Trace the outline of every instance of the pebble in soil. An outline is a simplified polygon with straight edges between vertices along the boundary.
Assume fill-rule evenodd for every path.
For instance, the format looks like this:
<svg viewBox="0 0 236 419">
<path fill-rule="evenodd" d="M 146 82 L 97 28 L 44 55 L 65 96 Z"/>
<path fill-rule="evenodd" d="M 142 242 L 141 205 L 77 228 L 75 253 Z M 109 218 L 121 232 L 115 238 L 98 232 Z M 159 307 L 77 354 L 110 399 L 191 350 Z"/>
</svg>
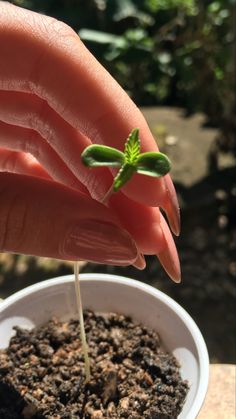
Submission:
<svg viewBox="0 0 236 419">
<path fill-rule="evenodd" d="M 77 319 L 62 323 L 56 319 L 52 319 L 46 324 L 30 331 L 15 327 L 16 335 L 11 339 L 8 349 L 0 351 L 0 419 L 38 419 L 42 418 L 67 419 L 81 418 L 88 419 L 122 418 L 133 419 L 160 419 L 177 418 L 182 409 L 188 390 L 188 383 L 181 379 L 178 362 L 173 355 L 164 352 L 161 348 L 159 335 L 155 332 L 133 322 L 129 318 L 115 314 L 95 314 L 90 311 L 85 311 L 85 325 L 89 347 L 89 351 L 91 362 L 91 381 L 86 385 L 84 381 L 84 366 L 80 338 L 79 325 Z"/>
</svg>

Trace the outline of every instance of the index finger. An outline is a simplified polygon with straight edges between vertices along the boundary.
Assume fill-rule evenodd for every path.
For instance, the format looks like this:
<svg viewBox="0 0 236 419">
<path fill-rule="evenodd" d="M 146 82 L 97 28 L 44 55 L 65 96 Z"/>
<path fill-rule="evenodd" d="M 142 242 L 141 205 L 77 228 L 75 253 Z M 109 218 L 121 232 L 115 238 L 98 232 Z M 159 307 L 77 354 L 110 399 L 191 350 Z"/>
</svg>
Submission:
<svg viewBox="0 0 236 419">
<path fill-rule="evenodd" d="M 0 72 L 0 89 L 34 93 L 49 104 L 49 106 L 74 128 L 80 131 L 94 143 L 104 143 L 122 149 L 129 132 L 135 127 L 139 127 L 143 151 L 157 150 L 157 145 L 142 114 L 119 85 L 88 51 L 74 31 L 63 23 L 51 18 L 44 16 L 1 2 L 0 31 L 0 49 L 1 53 Z M 172 184 L 167 174 L 166 180 L 143 177 L 138 178 L 138 187 L 135 177 L 126 187 L 124 193 L 134 199 L 149 205 L 161 205 L 166 211 L 174 229 L 178 230 L 179 217 L 175 194 Z M 169 194 L 165 192 L 169 189 Z"/>
</svg>

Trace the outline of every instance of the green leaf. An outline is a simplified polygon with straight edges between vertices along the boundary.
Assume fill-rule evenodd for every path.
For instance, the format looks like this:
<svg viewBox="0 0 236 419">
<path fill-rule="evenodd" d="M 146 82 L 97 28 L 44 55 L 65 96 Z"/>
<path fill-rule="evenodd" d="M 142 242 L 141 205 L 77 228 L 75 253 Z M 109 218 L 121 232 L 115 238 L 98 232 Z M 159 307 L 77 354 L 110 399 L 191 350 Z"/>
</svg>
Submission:
<svg viewBox="0 0 236 419">
<path fill-rule="evenodd" d="M 85 149 L 81 155 L 82 161 L 86 166 L 93 167 L 109 166 L 110 167 L 118 167 L 122 166 L 125 162 L 125 158 L 124 153 L 112 147 L 94 144 L 94 145 L 89 146 Z"/>
<path fill-rule="evenodd" d="M 127 163 L 122 166 L 114 180 L 113 184 L 113 188 L 114 192 L 117 192 L 124 184 L 128 182 L 136 171 L 136 167 Z"/>
<path fill-rule="evenodd" d="M 140 154 L 140 148 L 139 129 L 137 128 L 132 130 L 125 144 L 124 154 L 125 156 L 125 162 L 132 165 L 135 165 L 137 159 Z"/>
<path fill-rule="evenodd" d="M 137 173 L 146 175 L 154 177 L 158 177 L 166 175 L 170 170 L 171 168 L 171 163 L 167 156 L 165 154 L 158 152 L 145 152 L 147 153 L 143 153 L 138 157 L 137 162 Z"/>
</svg>

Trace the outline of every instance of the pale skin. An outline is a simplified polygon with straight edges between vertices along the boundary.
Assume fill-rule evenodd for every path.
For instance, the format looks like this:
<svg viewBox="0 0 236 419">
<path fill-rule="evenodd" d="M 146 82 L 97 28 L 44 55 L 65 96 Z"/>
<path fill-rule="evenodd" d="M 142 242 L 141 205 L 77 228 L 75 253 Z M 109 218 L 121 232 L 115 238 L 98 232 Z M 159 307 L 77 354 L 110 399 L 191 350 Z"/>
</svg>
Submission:
<svg viewBox="0 0 236 419">
<path fill-rule="evenodd" d="M 179 209 L 173 184 L 169 175 L 158 179 L 135 175 L 122 191 L 114 194 L 106 206 L 100 202 L 112 183 L 113 176 L 108 168 L 90 169 L 82 165 L 80 156 L 85 147 L 92 143 L 102 143 L 123 150 L 124 142 L 133 128 L 139 127 L 142 151 L 157 151 L 157 145 L 140 111 L 117 83 L 87 50 L 75 32 L 62 22 L 0 1 L 0 251 L 20 253 L 70 260 L 87 260 L 105 264 L 124 265 L 132 264 L 141 269 L 145 267 L 145 262 L 140 255 L 156 255 L 171 278 L 180 282 L 180 265 L 174 242 L 168 226 L 159 209 L 165 210 L 172 231 L 178 236 L 180 228 Z"/>
</svg>

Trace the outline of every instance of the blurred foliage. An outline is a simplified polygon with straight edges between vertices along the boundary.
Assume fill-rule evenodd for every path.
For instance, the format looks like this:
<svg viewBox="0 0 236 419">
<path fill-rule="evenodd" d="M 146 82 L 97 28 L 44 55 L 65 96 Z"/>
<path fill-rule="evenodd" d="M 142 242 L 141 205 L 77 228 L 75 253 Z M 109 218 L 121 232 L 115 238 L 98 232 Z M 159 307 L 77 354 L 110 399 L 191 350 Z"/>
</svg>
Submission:
<svg viewBox="0 0 236 419">
<path fill-rule="evenodd" d="M 89 49 L 125 89 L 138 105 L 168 105 L 185 107 L 187 115 L 200 110 L 206 114 L 210 123 L 221 128 L 221 133 L 216 143 L 217 147 L 212 152 L 212 162 L 217 148 L 236 154 L 236 128 L 234 118 L 236 109 L 235 96 L 235 40 L 236 0 L 72 0 L 15 0 L 13 3 L 48 14 L 66 22 L 76 30 Z"/>
</svg>

